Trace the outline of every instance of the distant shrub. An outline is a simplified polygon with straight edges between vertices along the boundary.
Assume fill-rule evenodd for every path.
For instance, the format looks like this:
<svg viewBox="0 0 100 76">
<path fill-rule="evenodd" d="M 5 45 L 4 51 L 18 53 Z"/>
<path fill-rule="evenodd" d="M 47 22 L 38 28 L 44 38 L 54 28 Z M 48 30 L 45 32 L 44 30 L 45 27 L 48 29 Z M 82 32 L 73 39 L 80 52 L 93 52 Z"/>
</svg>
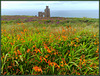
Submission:
<svg viewBox="0 0 100 76">
<path fill-rule="evenodd" d="M 11 20 L 7 23 L 11 23 L 16 21 L 15 20 Z"/>
<path fill-rule="evenodd" d="M 49 23 L 52 21 L 50 20 L 45 21 L 48 23 Z"/>
<path fill-rule="evenodd" d="M 94 27 L 99 27 L 99 23 L 97 22 L 95 22 L 94 25 Z"/>
<path fill-rule="evenodd" d="M 7 21 L 1 21 L 1 23 L 7 23 Z"/>
<path fill-rule="evenodd" d="M 66 22 L 69 23 L 69 21 Z"/>
<path fill-rule="evenodd" d="M 19 18 L 15 21 L 17 21 L 17 23 L 21 23 L 21 19 Z"/>
</svg>

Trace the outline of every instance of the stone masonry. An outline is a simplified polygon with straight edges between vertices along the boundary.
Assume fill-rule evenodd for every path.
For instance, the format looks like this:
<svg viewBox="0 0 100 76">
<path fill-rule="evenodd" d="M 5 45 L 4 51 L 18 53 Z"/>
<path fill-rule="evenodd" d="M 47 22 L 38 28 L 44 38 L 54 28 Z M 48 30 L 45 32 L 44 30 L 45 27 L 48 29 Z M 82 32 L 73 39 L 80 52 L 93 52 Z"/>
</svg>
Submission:
<svg viewBox="0 0 100 76">
<path fill-rule="evenodd" d="M 44 11 L 45 12 L 38 12 L 38 17 L 44 17 L 42 16 L 46 17 L 50 17 L 50 10 L 47 5 L 46 8 Z"/>
</svg>

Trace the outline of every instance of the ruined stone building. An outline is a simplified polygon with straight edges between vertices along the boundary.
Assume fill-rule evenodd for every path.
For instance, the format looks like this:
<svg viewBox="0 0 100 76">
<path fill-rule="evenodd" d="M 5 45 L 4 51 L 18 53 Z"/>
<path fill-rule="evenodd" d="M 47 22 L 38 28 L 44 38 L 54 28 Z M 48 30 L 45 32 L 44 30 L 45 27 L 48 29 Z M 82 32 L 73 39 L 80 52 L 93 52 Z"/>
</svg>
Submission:
<svg viewBox="0 0 100 76">
<path fill-rule="evenodd" d="M 45 12 L 38 12 L 38 17 L 50 17 L 50 10 L 47 5 L 46 8 L 44 11 Z"/>
</svg>

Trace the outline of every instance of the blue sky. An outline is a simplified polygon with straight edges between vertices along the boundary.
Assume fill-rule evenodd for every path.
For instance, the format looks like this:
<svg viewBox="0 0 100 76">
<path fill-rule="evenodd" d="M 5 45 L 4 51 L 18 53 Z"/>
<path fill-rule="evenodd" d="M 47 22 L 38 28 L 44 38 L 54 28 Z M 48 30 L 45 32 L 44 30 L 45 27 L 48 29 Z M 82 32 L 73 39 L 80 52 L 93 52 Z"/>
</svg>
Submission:
<svg viewBox="0 0 100 76">
<path fill-rule="evenodd" d="M 99 1 L 1 1 L 1 11 L 2 9 L 17 10 L 40 10 L 40 11 L 45 9 L 46 4 L 47 5 L 50 7 L 50 10 L 99 10 Z"/>
</svg>

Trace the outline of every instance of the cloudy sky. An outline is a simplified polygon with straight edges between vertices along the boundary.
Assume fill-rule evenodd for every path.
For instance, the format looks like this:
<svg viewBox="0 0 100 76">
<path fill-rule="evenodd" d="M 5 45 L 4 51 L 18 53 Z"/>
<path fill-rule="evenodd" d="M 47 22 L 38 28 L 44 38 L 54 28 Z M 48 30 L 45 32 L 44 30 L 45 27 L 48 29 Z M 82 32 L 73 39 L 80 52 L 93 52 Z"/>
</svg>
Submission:
<svg viewBox="0 0 100 76">
<path fill-rule="evenodd" d="M 50 10 L 99 10 L 99 1 L 1 1 L 1 11 L 3 9 L 16 10 L 20 9 L 21 10 L 26 10 L 30 9 L 35 10 L 44 10 L 44 9 L 47 4 L 50 8 Z"/>
</svg>

